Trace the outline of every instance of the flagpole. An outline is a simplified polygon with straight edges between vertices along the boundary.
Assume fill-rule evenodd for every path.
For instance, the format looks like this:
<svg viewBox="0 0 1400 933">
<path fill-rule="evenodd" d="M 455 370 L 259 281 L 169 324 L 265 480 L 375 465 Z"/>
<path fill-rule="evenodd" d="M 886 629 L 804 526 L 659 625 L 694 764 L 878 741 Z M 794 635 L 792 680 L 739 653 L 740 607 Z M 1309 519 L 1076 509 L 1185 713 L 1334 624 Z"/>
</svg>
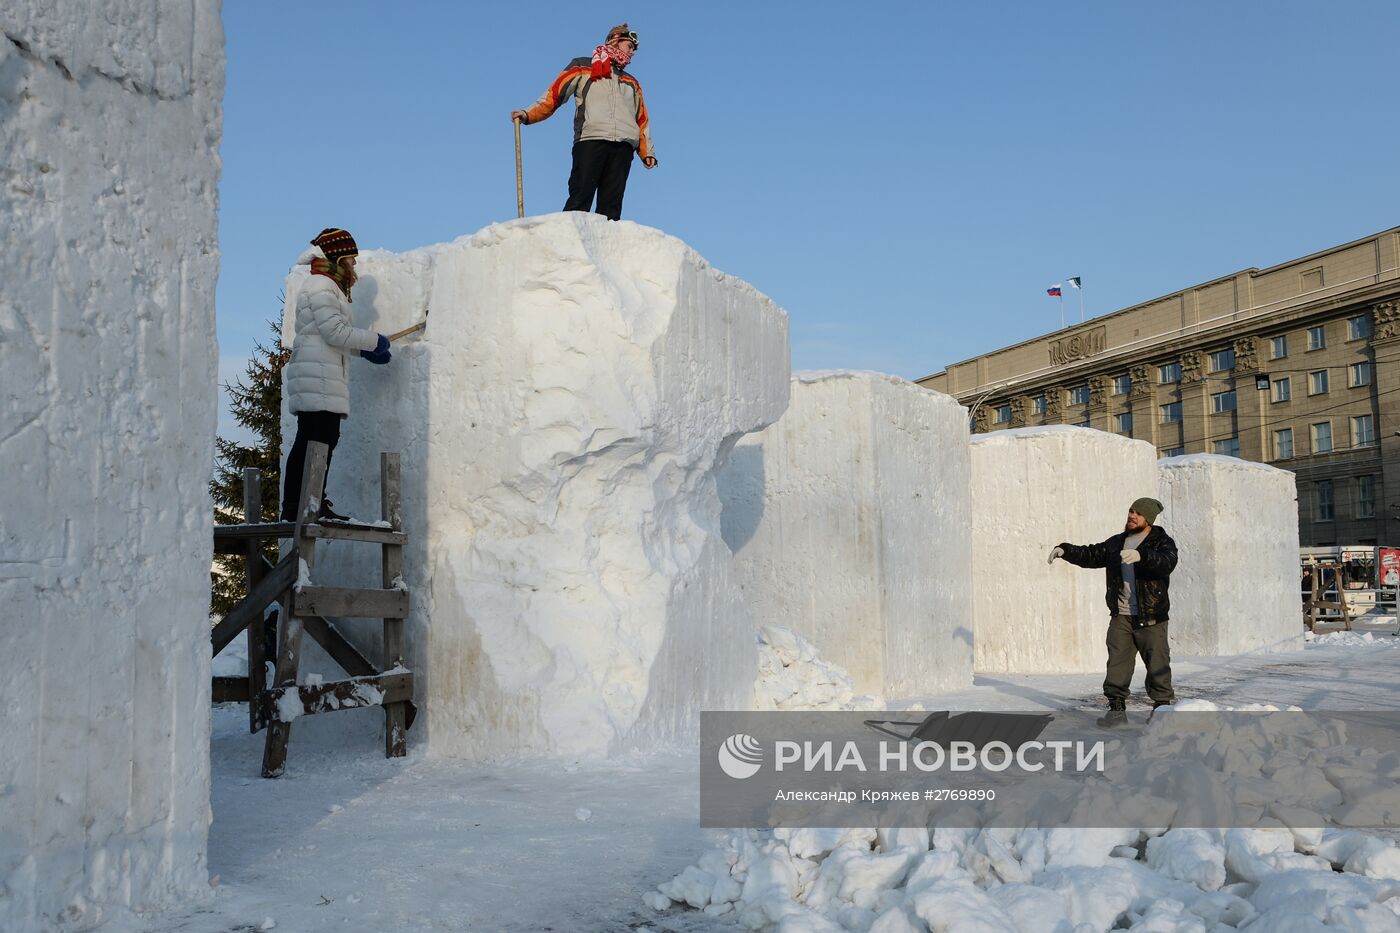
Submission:
<svg viewBox="0 0 1400 933">
<path fill-rule="evenodd" d="M 1078 289 L 1080 296 L 1080 301 L 1081 323 L 1085 322 L 1084 321 L 1084 314 L 1083 291 L 1082 284 Z"/>
<path fill-rule="evenodd" d="M 1059 297 L 1058 295 L 1061 317 L 1061 329 L 1064 329 L 1065 325 L 1064 313 L 1063 306 L 1063 299 L 1062 288 Z"/>
</svg>

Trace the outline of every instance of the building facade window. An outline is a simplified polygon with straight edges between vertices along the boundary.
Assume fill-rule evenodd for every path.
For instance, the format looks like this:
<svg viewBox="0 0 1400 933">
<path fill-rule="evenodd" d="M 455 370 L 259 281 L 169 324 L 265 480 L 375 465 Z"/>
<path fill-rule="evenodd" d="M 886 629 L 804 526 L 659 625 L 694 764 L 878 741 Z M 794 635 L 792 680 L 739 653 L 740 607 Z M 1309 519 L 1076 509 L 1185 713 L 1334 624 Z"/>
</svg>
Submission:
<svg viewBox="0 0 1400 933">
<path fill-rule="evenodd" d="M 993 409 L 994 413 L 994 423 L 1002 424 L 1010 422 L 1011 414 L 1011 407 L 1009 403 L 997 406 Z"/>
<path fill-rule="evenodd" d="M 1211 394 L 1213 413 L 1222 413 L 1234 411 L 1236 408 L 1236 394 L 1234 390 L 1230 390 L 1225 392 Z"/>
<path fill-rule="evenodd" d="M 1311 429 L 1312 450 L 1314 454 L 1328 453 L 1332 451 L 1332 434 L 1330 421 L 1312 424 Z"/>
<path fill-rule="evenodd" d="M 1184 455 L 1185 451 L 1184 446 L 1175 446 L 1164 450 L 1162 454 L 1163 457 L 1174 457 Z"/>
<path fill-rule="evenodd" d="M 1372 380 L 1372 367 L 1370 362 L 1351 363 L 1348 368 L 1348 379 L 1349 387 L 1357 387 L 1369 385 Z"/>
<path fill-rule="evenodd" d="M 1279 460 L 1291 459 L 1294 455 L 1293 432 L 1291 428 L 1274 430 L 1274 459 Z"/>
<path fill-rule="evenodd" d="M 1287 335 L 1278 335 L 1271 338 L 1271 352 L 1270 359 L 1281 359 L 1287 357 Z"/>
<path fill-rule="evenodd" d="M 1114 377 L 1113 382 L 1113 395 L 1126 395 L 1130 393 L 1132 385 L 1130 374 L 1121 374 Z"/>
<path fill-rule="evenodd" d="M 1375 475 L 1362 475 L 1357 477 L 1357 491 L 1356 518 L 1373 518 L 1375 514 Z"/>
<path fill-rule="evenodd" d="M 1088 404 L 1090 399 L 1090 393 L 1088 385 L 1076 386 L 1070 390 L 1070 404 L 1075 405 Z"/>
<path fill-rule="evenodd" d="M 1330 521 L 1335 519 L 1333 496 L 1333 480 L 1319 480 L 1316 485 L 1316 515 L 1318 521 Z"/>
<path fill-rule="evenodd" d="M 1285 402 L 1290 400 L 1291 396 L 1291 381 L 1290 377 L 1283 377 L 1272 381 L 1272 402 Z"/>
<path fill-rule="evenodd" d="M 1309 395 L 1313 395 L 1324 394 L 1328 392 L 1328 374 L 1327 370 L 1312 371 L 1309 375 Z"/>
<path fill-rule="evenodd" d="M 1326 345 L 1325 332 L 1325 327 L 1321 324 L 1308 329 L 1308 348 L 1310 351 L 1324 349 Z"/>
<path fill-rule="evenodd" d="M 1173 402 L 1160 406 L 1161 416 L 1161 423 L 1178 423 L 1182 421 L 1182 402 Z"/>
<path fill-rule="evenodd" d="M 1355 340 L 1364 339 L 1370 335 L 1369 318 L 1367 315 L 1359 315 L 1348 320 L 1348 340 Z"/>
<path fill-rule="evenodd" d="M 1235 365 L 1235 356 L 1233 348 L 1228 348 L 1210 353 L 1210 372 L 1216 372 L 1225 371 L 1233 369 Z"/>
<path fill-rule="evenodd" d="M 1132 428 L 1132 415 L 1129 411 L 1128 413 L 1120 413 L 1115 415 L 1115 429 L 1117 433 L 1126 434 L 1131 434 Z"/>
<path fill-rule="evenodd" d="M 1181 379 L 1181 365 L 1178 361 L 1158 366 L 1159 384 L 1165 384 L 1179 383 Z"/>
<path fill-rule="evenodd" d="M 1351 417 L 1352 447 L 1368 447 L 1376 445 L 1373 416 L 1368 414 L 1366 415 Z"/>
<path fill-rule="evenodd" d="M 1033 403 L 1033 410 L 1035 415 L 1044 415 L 1047 411 L 1047 399 L 1045 395 L 1039 395 L 1034 398 Z"/>
<path fill-rule="evenodd" d="M 1216 440 L 1213 445 L 1214 453 L 1221 455 L 1239 457 L 1239 438 L 1236 436 L 1220 440 Z"/>
<path fill-rule="evenodd" d="M 1091 420 L 1090 415 L 1086 412 L 1078 423 L 1078 426 L 1084 427 L 1086 428 L 1091 427 Z"/>
</svg>

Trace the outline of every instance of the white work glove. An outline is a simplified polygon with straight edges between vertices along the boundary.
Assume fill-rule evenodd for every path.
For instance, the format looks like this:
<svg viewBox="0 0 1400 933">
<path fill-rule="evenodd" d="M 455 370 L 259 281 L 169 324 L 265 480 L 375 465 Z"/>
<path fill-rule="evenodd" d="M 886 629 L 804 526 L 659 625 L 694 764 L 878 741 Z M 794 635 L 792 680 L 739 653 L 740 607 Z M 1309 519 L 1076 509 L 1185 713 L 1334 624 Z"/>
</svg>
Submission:
<svg viewBox="0 0 1400 933">
<path fill-rule="evenodd" d="M 1140 553 L 1135 549 L 1123 549 L 1120 554 L 1120 559 L 1122 564 L 1132 564 L 1140 561 Z"/>
<path fill-rule="evenodd" d="M 1050 553 L 1047 562 L 1048 564 L 1052 564 L 1058 558 L 1062 557 L 1064 552 L 1063 548 L 1056 546 Z"/>
</svg>

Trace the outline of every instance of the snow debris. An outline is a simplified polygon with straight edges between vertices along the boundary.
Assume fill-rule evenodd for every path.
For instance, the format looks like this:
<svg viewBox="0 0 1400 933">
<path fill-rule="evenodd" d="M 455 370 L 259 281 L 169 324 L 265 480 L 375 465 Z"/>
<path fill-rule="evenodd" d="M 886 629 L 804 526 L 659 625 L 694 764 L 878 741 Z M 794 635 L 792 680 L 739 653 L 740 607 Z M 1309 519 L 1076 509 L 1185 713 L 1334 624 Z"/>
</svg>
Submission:
<svg viewBox="0 0 1400 933">
<path fill-rule="evenodd" d="M 1307 631 L 1304 636 L 1307 645 L 1315 647 L 1364 647 L 1387 648 L 1400 647 L 1400 639 L 1391 634 L 1383 634 L 1378 638 L 1373 632 L 1338 631 L 1318 635 Z"/>
<path fill-rule="evenodd" d="M 1170 830 L 1162 836 L 1152 838 L 1147 841 L 1146 853 L 1148 866 L 1167 877 L 1194 884 L 1205 891 L 1216 891 L 1225 884 L 1226 876 L 1224 847 L 1214 832 L 1209 830 L 1184 828 Z"/>
<path fill-rule="evenodd" d="M 592 811 L 587 808 L 580 807 L 575 810 L 575 818 L 581 822 L 588 822 L 592 817 Z"/>
<path fill-rule="evenodd" d="M 882 710 L 885 706 L 883 698 L 867 695 L 854 696 L 852 679 L 842 667 L 822 660 L 815 645 L 788 629 L 772 625 L 761 627 L 757 636 L 759 648 L 758 676 L 754 686 L 754 708 L 761 711 L 788 710 Z"/>
<path fill-rule="evenodd" d="M 1307 931 L 1330 929 L 1400 932 L 1400 848 L 1390 838 L 1337 826 L 1349 815 L 1400 826 L 1400 800 L 1393 801 L 1400 758 L 1347 744 L 1344 727 L 1274 714 L 1297 710 L 1257 704 L 1231 708 L 1198 699 L 1161 710 L 1138 739 L 1125 735 L 1113 757 L 1103 797 L 1092 800 L 1097 813 L 1131 806 L 1155 825 L 1114 828 L 785 828 L 732 831 L 723 843 L 645 899 L 657 911 L 676 905 L 712 914 L 733 912 L 742 928 L 758 931 L 842 931 L 888 933 L 929 930 L 1077 933 L 1121 929 L 1145 933 L 1227 933 L 1232 930 Z M 839 702 L 838 682 L 810 644 L 785 630 L 763 630 L 762 657 L 787 669 L 807 665 L 825 676 L 825 691 L 795 684 L 785 696 Z M 1257 815 L 1257 824 L 1243 828 L 1200 829 L 1216 806 L 1231 806 Z M 1264 713 L 1246 723 L 1190 717 L 1182 713 L 1237 710 Z"/>
</svg>

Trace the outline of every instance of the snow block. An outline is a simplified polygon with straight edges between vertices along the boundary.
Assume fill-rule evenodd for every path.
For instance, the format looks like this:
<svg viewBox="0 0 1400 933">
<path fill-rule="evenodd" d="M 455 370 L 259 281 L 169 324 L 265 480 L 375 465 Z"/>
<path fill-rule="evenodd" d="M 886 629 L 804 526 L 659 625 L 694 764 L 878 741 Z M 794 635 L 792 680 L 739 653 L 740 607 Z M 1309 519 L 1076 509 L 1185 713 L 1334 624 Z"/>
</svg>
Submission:
<svg viewBox="0 0 1400 933">
<path fill-rule="evenodd" d="M 956 689 L 972 684 L 972 641 L 968 424 L 966 411 L 952 398 L 892 376 L 859 372 L 797 373 L 789 409 L 777 424 L 738 443 L 720 477 L 724 537 L 734 552 L 744 593 L 759 624 L 786 627 L 814 643 L 824 658 L 847 669 L 858 693 L 906 696 Z"/>
<path fill-rule="evenodd" d="M 715 465 L 740 436 L 774 422 L 787 406 L 790 370 L 786 313 L 747 284 L 716 271 L 684 243 L 653 229 L 582 212 L 513 220 L 448 243 L 403 253 L 361 252 L 352 305 L 358 324 L 387 334 L 430 316 L 425 333 L 398 342 L 386 367 L 351 361 L 351 408 L 331 470 L 327 491 L 339 510 L 373 521 L 379 518 L 379 452 L 398 451 L 402 456 L 405 580 L 413 596 L 407 636 L 422 718 L 409 737 L 436 755 L 473 758 L 514 755 L 590 757 L 694 737 L 700 709 L 750 709 L 757 659 L 753 622 L 735 579 L 732 556 L 721 538 Z M 316 582 L 378 581 L 378 549 L 338 542 L 317 553 Z M 287 280 L 289 310 L 307 273 L 301 266 Z M 371 624 L 359 636 L 377 651 Z"/>
<path fill-rule="evenodd" d="M 1299 590 L 1299 537 L 1295 474 L 1266 465 L 1221 455 L 1194 454 L 1159 460 L 1160 499 L 1166 507 L 1163 517 L 1179 547 L 1179 562 L 1171 580 L 1171 636 L 1173 653 L 1216 656 L 1262 651 L 1302 650 L 1303 644 Z"/>
<path fill-rule="evenodd" d="M 0 642 L 0 930 L 87 930 L 113 917 L 155 909 L 209 891 L 205 857 L 209 819 L 209 574 L 212 552 L 212 506 L 208 491 L 217 408 L 214 290 L 218 269 L 215 212 L 224 64 L 219 4 L 180 0 L 97 6 L 81 0 L 12 0 L 0 5 L 0 146 L 4 153 L 0 213 L 0 454 L 5 482 L 0 491 Z"/>
<path fill-rule="evenodd" d="M 1049 553 L 1060 542 L 1091 545 L 1122 531 L 1129 505 L 1137 498 L 1157 494 L 1156 453 L 1151 444 L 1098 430 L 1064 425 L 994 431 L 972 438 L 973 565 L 977 568 L 975 599 L 976 669 L 980 672 L 1061 673 L 1103 670 L 1106 660 L 1105 637 L 1110 614 L 1104 600 L 1104 571 L 1079 568 L 1062 561 L 1047 564 Z M 1165 512 L 1161 521 L 1171 531 L 1171 511 Z"/>
</svg>

